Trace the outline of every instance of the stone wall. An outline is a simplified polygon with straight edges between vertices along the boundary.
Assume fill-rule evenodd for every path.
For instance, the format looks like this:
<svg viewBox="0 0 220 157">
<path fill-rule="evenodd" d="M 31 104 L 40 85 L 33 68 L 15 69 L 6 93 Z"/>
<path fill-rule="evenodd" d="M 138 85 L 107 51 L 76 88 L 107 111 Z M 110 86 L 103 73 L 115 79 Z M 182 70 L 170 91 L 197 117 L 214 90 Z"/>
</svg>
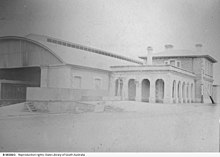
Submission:
<svg viewBox="0 0 220 157">
<path fill-rule="evenodd" d="M 165 63 L 165 61 L 167 61 L 171 59 L 174 59 L 181 62 L 181 68 L 188 71 L 193 72 L 193 60 L 194 60 L 193 58 L 179 57 L 167 57 L 165 58 L 154 58 L 153 60 L 153 64 L 156 65 L 164 65 Z"/>
<path fill-rule="evenodd" d="M 58 65 L 60 66 L 45 67 L 41 67 L 41 87 L 58 88 L 63 88 L 82 89 L 95 89 L 95 79 L 100 79 L 101 81 L 100 90 L 108 90 L 109 88 L 109 75 L 110 75 L 108 71 L 101 70 L 83 67 L 76 66 L 72 65 Z M 80 87 L 76 87 L 74 84 L 74 76 L 82 78 L 81 79 L 81 83 Z"/>
<path fill-rule="evenodd" d="M 41 101 L 73 101 L 80 100 L 84 97 L 89 97 L 92 99 L 100 97 L 108 96 L 108 91 L 104 90 L 86 90 L 62 88 L 39 88 L 33 87 L 35 88 L 29 87 L 27 89 L 27 101 L 31 100 L 32 101 L 36 101 L 34 100 Z"/>
</svg>

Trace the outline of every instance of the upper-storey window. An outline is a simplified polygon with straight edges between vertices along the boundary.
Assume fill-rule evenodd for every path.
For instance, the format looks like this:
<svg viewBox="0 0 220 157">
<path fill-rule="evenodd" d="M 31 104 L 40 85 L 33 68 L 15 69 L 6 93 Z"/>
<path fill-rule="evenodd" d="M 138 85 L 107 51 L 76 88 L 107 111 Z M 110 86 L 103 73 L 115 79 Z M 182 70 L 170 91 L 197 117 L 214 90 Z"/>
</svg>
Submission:
<svg viewBox="0 0 220 157">
<path fill-rule="evenodd" d="M 212 76 L 212 69 L 213 71 L 212 67 L 213 69 L 212 64 L 210 61 L 206 60 L 205 61 L 205 74 L 211 76 Z"/>
<path fill-rule="evenodd" d="M 74 76 L 73 81 L 73 88 L 80 89 L 81 89 L 81 87 L 82 77 L 80 76 Z"/>
<path fill-rule="evenodd" d="M 95 89 L 101 89 L 102 81 L 101 83 L 101 78 L 96 78 L 94 79 Z"/>
<path fill-rule="evenodd" d="M 177 60 L 173 59 L 171 59 L 169 60 L 164 62 L 166 66 L 167 65 L 170 65 L 175 66 L 180 68 L 181 66 L 181 62 Z"/>
<path fill-rule="evenodd" d="M 170 60 L 170 65 L 175 66 L 175 62 L 177 61 L 173 60 Z"/>
<path fill-rule="evenodd" d="M 177 65 L 177 67 L 181 67 L 181 65 L 180 61 L 177 61 L 176 67 Z"/>
</svg>

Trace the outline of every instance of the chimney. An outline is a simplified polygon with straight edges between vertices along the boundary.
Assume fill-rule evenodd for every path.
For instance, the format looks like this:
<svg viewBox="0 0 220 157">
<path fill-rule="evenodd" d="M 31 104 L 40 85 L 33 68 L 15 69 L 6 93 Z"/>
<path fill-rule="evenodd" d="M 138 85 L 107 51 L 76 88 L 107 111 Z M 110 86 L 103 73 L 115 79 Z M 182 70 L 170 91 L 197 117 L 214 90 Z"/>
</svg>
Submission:
<svg viewBox="0 0 220 157">
<path fill-rule="evenodd" d="M 196 50 L 199 52 L 203 51 L 202 50 L 203 45 L 201 44 L 195 44 Z"/>
<path fill-rule="evenodd" d="M 151 52 L 153 52 L 153 48 L 149 46 L 147 48 L 148 53 L 147 56 L 147 65 L 152 65 L 152 57 L 153 53 Z"/>
<path fill-rule="evenodd" d="M 164 46 L 166 50 L 174 49 L 173 48 L 174 46 L 170 44 L 167 44 Z"/>
</svg>

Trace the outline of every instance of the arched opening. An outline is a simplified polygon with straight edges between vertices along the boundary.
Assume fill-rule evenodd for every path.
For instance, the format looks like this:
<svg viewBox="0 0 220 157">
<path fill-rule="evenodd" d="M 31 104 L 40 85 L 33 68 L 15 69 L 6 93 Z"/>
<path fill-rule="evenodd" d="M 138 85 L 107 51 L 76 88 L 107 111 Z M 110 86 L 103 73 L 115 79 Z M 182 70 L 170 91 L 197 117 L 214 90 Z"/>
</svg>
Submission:
<svg viewBox="0 0 220 157">
<path fill-rule="evenodd" d="M 173 81 L 172 94 L 173 102 L 176 103 L 176 81 L 175 80 Z"/>
<path fill-rule="evenodd" d="M 181 82 L 179 80 L 178 87 L 178 100 L 180 104 L 181 102 Z"/>
<path fill-rule="evenodd" d="M 182 93 L 183 103 L 187 102 L 184 100 L 186 100 L 185 89 L 185 82 L 183 82 L 182 87 Z"/>
<path fill-rule="evenodd" d="M 0 106 L 5 106 L 5 105 L 18 103 L 26 101 L 27 89 L 27 87 L 40 87 L 41 81 L 41 68 L 39 67 L 20 67 L 18 68 L 5 68 L 1 69 L 0 67 Z"/>
<path fill-rule="evenodd" d="M 123 82 L 121 79 L 117 79 L 115 82 L 115 96 L 122 96 Z"/>
<path fill-rule="evenodd" d="M 134 101 L 136 96 L 136 87 L 135 80 L 134 79 L 130 79 L 128 83 L 128 99 L 132 101 Z"/>
<path fill-rule="evenodd" d="M 155 90 L 156 94 L 155 92 L 156 98 L 156 103 L 163 103 L 164 95 L 164 81 L 162 79 L 158 79 L 156 82 L 156 92 Z"/>
<path fill-rule="evenodd" d="M 119 83 L 119 79 L 116 79 L 115 82 L 115 96 L 118 96 L 118 89 Z"/>
<path fill-rule="evenodd" d="M 148 79 L 144 79 L 142 82 L 142 101 L 147 102 L 149 102 L 150 92 L 150 81 Z"/>
<path fill-rule="evenodd" d="M 191 100 L 192 104 L 194 101 L 194 97 L 193 84 L 191 84 Z"/>
<path fill-rule="evenodd" d="M 187 87 L 186 92 L 186 102 L 189 103 L 189 84 L 187 83 L 186 89 Z"/>
<path fill-rule="evenodd" d="M 22 37 L 0 37 L 0 106 L 8 105 L 9 104 L 13 104 L 26 101 L 27 95 L 27 91 L 28 93 L 27 87 L 41 87 L 42 82 L 46 82 L 44 76 L 45 73 L 41 70 L 46 66 L 55 65 L 59 65 L 64 63 L 62 59 L 56 55 L 47 47 L 38 42 Z M 41 77 L 43 78 L 41 81 Z"/>
</svg>

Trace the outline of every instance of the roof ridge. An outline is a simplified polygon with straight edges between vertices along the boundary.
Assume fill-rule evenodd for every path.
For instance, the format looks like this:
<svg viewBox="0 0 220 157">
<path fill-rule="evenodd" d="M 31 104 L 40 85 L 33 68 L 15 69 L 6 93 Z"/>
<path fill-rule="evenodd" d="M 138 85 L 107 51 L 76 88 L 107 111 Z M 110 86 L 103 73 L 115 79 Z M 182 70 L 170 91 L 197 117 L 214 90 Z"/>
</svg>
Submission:
<svg viewBox="0 0 220 157">
<path fill-rule="evenodd" d="M 103 55 L 104 55 L 116 58 L 128 61 L 139 64 L 142 64 L 142 62 L 135 59 L 133 59 L 126 57 L 125 56 L 114 53 L 104 50 L 101 49 L 88 46 L 76 43 L 57 38 L 44 35 L 43 36 L 47 38 L 46 41 L 51 43 L 60 45 L 74 48 L 79 49 L 86 51 L 87 51 L 100 54 Z"/>
</svg>

